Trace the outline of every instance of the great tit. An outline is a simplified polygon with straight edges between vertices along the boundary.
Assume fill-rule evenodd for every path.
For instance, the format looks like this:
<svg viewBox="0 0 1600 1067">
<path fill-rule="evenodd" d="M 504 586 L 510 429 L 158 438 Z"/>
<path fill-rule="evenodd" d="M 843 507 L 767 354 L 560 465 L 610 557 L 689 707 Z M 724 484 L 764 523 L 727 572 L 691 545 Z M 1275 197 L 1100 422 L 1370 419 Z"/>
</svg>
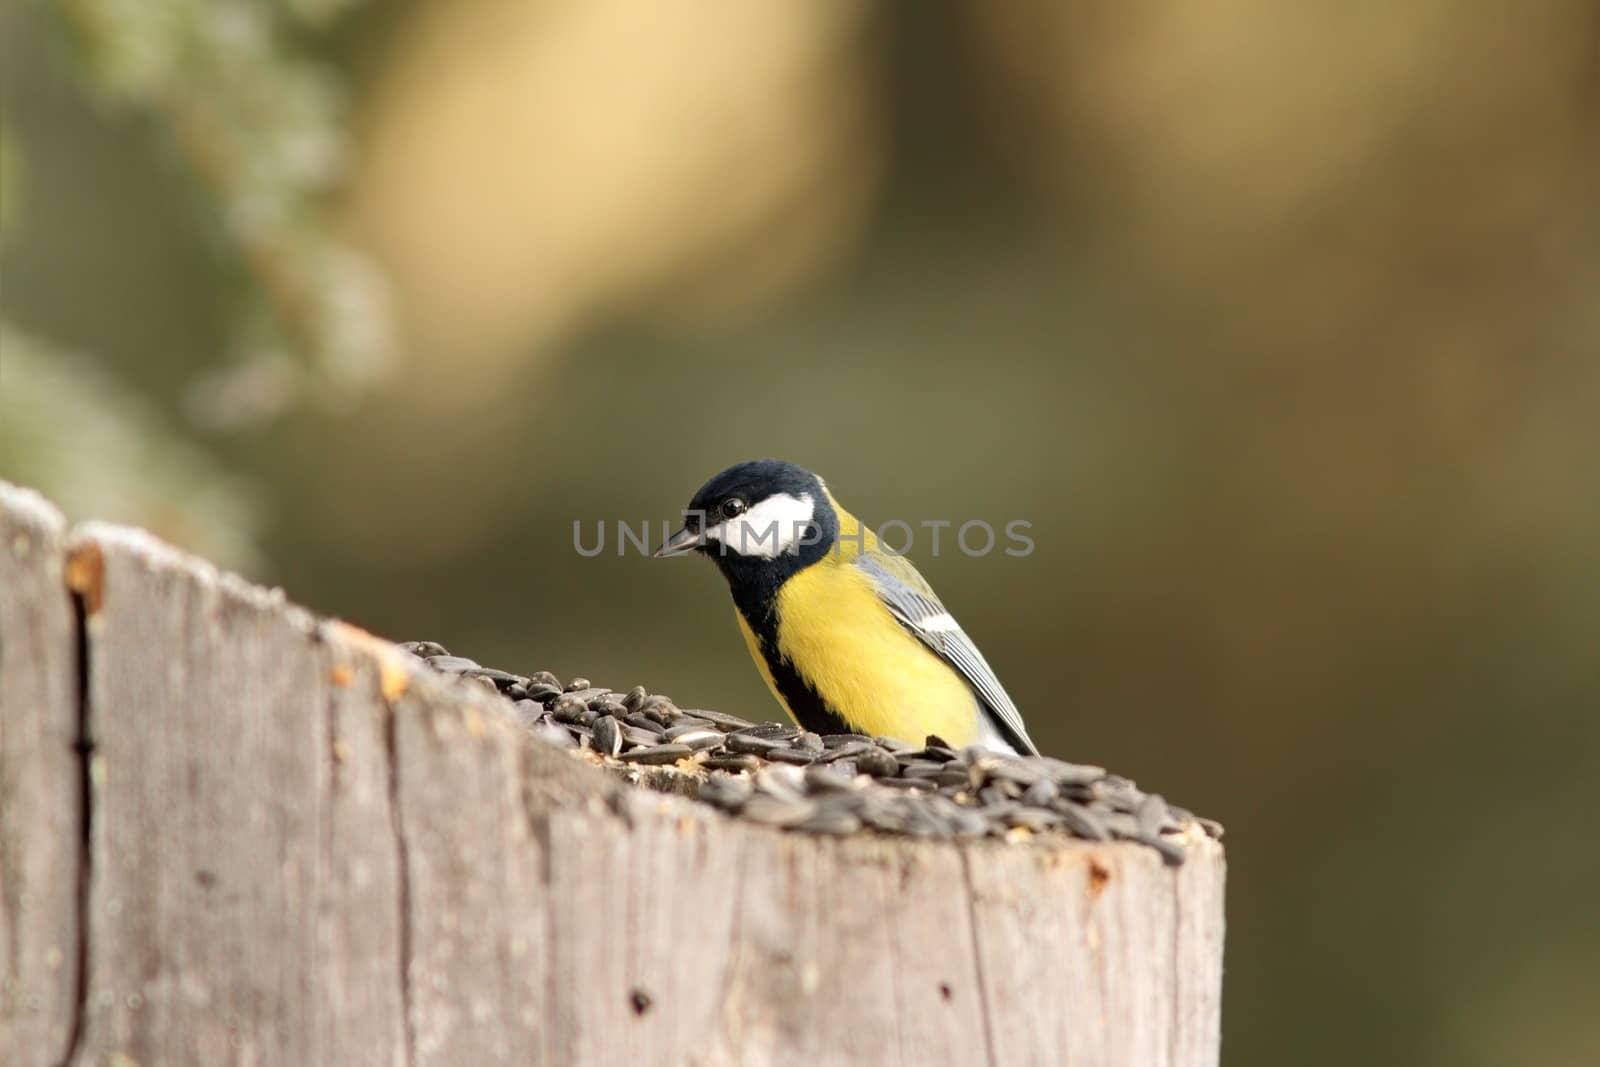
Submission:
<svg viewBox="0 0 1600 1067">
<path fill-rule="evenodd" d="M 699 552 L 711 556 L 727 581 L 751 657 L 774 695 L 798 726 L 820 733 L 856 732 L 919 744 L 931 733 L 957 746 L 980 744 L 998 752 L 1037 754 L 1019 712 L 976 647 L 907 558 L 884 551 L 876 535 L 836 502 L 821 477 L 778 459 L 738 463 L 710 479 L 694 496 L 685 512 L 685 525 L 656 552 L 658 558 Z"/>
</svg>

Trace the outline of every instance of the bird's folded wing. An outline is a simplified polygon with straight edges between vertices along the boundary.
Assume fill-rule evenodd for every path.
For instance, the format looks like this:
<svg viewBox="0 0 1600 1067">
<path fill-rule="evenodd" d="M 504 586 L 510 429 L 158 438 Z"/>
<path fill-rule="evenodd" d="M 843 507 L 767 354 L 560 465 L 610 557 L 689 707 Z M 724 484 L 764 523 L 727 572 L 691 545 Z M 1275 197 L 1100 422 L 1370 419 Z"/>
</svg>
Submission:
<svg viewBox="0 0 1600 1067">
<path fill-rule="evenodd" d="M 928 583 L 906 558 L 869 550 L 856 557 L 852 562 L 872 579 L 879 597 L 899 623 L 959 672 L 992 716 L 997 728 L 1019 753 L 1037 754 L 1037 749 L 1028 736 L 1020 714 L 980 652 L 935 595 Z"/>
</svg>

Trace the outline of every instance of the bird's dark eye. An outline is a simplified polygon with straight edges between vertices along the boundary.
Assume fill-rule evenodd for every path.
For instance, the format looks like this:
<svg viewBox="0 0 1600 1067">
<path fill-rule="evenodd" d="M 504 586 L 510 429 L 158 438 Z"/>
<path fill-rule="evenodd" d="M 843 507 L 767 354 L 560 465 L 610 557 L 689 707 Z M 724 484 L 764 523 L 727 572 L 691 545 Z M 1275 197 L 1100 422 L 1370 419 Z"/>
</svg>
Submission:
<svg viewBox="0 0 1600 1067">
<path fill-rule="evenodd" d="M 737 497 L 728 497 L 721 505 L 720 510 L 723 517 L 727 519 L 733 518 L 745 512 L 748 506 L 744 499 Z"/>
</svg>

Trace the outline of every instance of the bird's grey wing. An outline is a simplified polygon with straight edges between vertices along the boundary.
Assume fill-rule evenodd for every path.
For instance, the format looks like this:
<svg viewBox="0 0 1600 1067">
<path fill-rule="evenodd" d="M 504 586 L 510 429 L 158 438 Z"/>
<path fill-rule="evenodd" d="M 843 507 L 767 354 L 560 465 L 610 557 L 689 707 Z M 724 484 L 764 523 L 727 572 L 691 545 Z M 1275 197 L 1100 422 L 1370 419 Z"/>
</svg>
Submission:
<svg viewBox="0 0 1600 1067">
<path fill-rule="evenodd" d="M 992 718 L 999 734 L 1021 754 L 1038 754 L 1019 713 L 979 650 L 939 600 L 928 583 L 906 558 L 869 550 L 857 556 L 852 562 L 872 579 L 881 601 L 904 627 L 961 674 Z"/>
</svg>

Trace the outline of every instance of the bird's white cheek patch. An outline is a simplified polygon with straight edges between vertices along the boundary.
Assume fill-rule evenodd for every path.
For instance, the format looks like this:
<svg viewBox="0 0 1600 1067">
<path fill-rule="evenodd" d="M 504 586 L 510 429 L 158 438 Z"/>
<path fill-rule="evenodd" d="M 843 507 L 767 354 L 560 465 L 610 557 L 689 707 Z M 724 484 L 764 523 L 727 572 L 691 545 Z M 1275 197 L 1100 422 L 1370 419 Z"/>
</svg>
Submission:
<svg viewBox="0 0 1600 1067">
<path fill-rule="evenodd" d="M 708 528 L 705 534 L 707 539 L 719 541 L 730 550 L 743 556 L 770 559 L 795 550 L 802 533 L 815 516 L 814 501 L 808 493 L 797 497 L 786 493 L 779 493 L 761 501 L 742 515 Z"/>
</svg>

